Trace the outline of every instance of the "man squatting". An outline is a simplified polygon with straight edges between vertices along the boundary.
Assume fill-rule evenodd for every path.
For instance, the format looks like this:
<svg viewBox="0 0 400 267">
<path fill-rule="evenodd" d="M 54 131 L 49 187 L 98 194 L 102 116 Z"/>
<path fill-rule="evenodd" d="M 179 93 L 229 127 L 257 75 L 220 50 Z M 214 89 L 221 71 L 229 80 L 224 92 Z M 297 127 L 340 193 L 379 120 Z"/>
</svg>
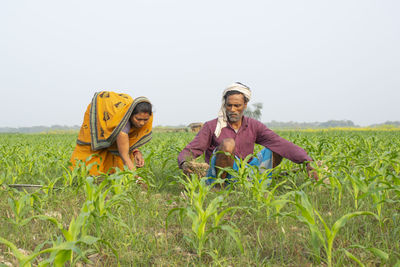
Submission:
<svg viewBox="0 0 400 267">
<path fill-rule="evenodd" d="M 261 171 L 272 168 L 279 164 L 282 157 L 286 158 L 298 164 L 306 162 L 308 175 L 318 181 L 318 176 L 311 166 L 309 162 L 314 160 L 302 148 L 281 137 L 263 124 L 257 120 L 243 115 L 248 103 L 251 98 L 251 92 L 250 88 L 241 83 L 237 82 L 231 85 L 224 90 L 222 100 L 222 104 L 217 118 L 206 122 L 195 137 L 180 153 L 178 157 L 178 163 L 180 168 L 187 174 L 192 172 L 192 164 L 191 160 L 200 156 L 205 152 L 205 162 L 210 164 L 208 171 L 206 176 L 211 178 L 207 182 L 212 183 L 215 177 L 218 177 L 219 172 L 219 168 L 231 167 L 237 170 L 238 168 L 232 155 L 237 159 L 242 160 L 254 152 L 254 144 L 264 145 L 264 149 L 249 161 L 249 165 L 257 165 Z M 232 178 L 224 171 L 220 177 L 223 178 Z M 220 153 L 217 151 L 227 152 L 230 154 Z M 277 160 L 273 165 L 273 159 Z"/>
</svg>

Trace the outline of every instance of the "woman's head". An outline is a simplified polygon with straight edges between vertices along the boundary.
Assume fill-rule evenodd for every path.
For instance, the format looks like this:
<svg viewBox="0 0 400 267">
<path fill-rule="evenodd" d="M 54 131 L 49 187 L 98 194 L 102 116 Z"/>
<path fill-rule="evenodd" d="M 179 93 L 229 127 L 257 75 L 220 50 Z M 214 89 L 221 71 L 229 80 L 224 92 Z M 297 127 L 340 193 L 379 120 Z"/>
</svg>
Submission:
<svg viewBox="0 0 400 267">
<path fill-rule="evenodd" d="M 140 128 L 144 126 L 148 121 L 150 118 L 152 114 L 152 107 L 151 103 L 147 102 L 142 102 L 138 104 L 137 104 L 133 111 L 131 116 L 130 119 L 132 127 L 136 128 Z"/>
<path fill-rule="evenodd" d="M 139 102 L 141 103 L 137 104 L 132 113 L 132 115 L 134 115 L 140 113 L 148 113 L 151 117 L 152 113 L 152 107 L 151 103 L 147 102 Z"/>
</svg>

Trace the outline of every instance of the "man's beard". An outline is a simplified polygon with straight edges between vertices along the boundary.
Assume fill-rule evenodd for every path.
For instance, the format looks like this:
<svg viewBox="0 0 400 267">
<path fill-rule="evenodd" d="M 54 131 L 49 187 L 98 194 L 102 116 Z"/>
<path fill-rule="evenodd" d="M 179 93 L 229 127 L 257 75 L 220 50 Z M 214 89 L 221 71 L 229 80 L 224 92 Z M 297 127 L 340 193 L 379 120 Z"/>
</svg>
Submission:
<svg viewBox="0 0 400 267">
<path fill-rule="evenodd" d="M 227 112 L 226 114 L 229 122 L 234 123 L 240 121 L 243 115 L 243 113 L 233 112 Z"/>
</svg>

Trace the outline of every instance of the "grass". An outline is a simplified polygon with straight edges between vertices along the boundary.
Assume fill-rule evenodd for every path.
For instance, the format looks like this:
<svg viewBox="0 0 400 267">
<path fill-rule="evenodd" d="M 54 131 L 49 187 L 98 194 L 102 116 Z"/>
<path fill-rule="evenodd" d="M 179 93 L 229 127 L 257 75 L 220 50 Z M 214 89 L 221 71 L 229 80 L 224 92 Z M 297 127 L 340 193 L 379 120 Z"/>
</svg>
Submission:
<svg viewBox="0 0 400 267">
<path fill-rule="evenodd" d="M 183 184 L 184 177 L 177 167 L 176 159 L 179 152 L 193 137 L 193 133 L 156 133 L 152 141 L 142 148 L 147 165 L 138 172 L 150 185 L 147 191 L 135 183 L 122 183 L 118 190 L 113 187 L 112 182 L 106 183 L 101 192 L 105 203 L 115 197 L 122 199 L 104 209 L 89 202 L 96 197 L 89 198 L 85 185 L 86 177 L 76 176 L 72 183 L 66 179 L 69 159 L 75 144 L 76 134 L 50 134 L 42 135 L 0 134 L 0 237 L 11 242 L 25 254 L 53 248 L 56 240 L 66 242 L 61 230 L 49 221 L 35 217 L 23 226 L 15 222 L 16 217 L 8 199 L 17 199 L 29 193 L 19 193 L 6 185 L 13 183 L 24 183 L 48 185 L 57 179 L 54 190 L 30 192 L 34 197 L 25 202 L 21 220 L 36 216 L 48 216 L 57 219 L 66 230 L 74 218 L 78 218 L 86 204 L 92 210 L 78 237 L 93 236 L 97 241 L 76 244 L 72 251 L 74 265 L 91 263 L 95 266 L 165 265 L 170 266 L 192 265 L 207 266 L 312 266 L 329 264 L 329 257 L 333 266 L 346 266 L 360 264 L 367 266 L 393 266 L 400 261 L 400 180 L 398 169 L 400 162 L 400 131 L 281 131 L 280 135 L 306 149 L 313 158 L 323 160 L 329 171 L 319 170 L 323 176 L 334 178 L 340 185 L 310 182 L 304 170 L 291 171 L 298 166 L 285 159 L 277 169 L 271 186 L 267 189 L 253 188 L 251 184 L 238 184 L 230 189 L 218 190 L 208 188 L 202 203 L 204 211 L 211 205 L 215 211 L 206 223 L 206 231 L 215 225 L 215 216 L 228 208 L 233 208 L 221 216 L 219 225 L 228 225 L 234 229 L 243 251 L 227 228 L 217 228 L 204 237 L 201 250 L 196 245 L 199 240 L 193 237 L 193 218 L 178 211 L 194 210 L 195 194 L 200 192 L 198 187 L 190 197 L 188 185 Z M 311 242 L 310 227 L 300 221 L 299 205 L 288 203 L 278 212 L 274 209 L 268 209 L 268 203 L 284 196 L 295 204 L 295 194 L 303 194 L 307 197 L 312 208 L 316 210 L 329 228 L 344 215 L 364 211 L 376 214 L 380 205 L 379 221 L 373 216 L 359 216 L 351 218 L 337 233 L 332 243 L 332 254 L 328 256 L 321 243 L 317 253 Z M 17 265 L 16 254 L 3 242 L 0 246 L 0 263 Z M 315 212 L 315 228 L 324 236 L 327 231 Z M 51 253 L 44 253 L 32 260 L 32 266 L 51 258 Z M 356 182 L 368 184 L 367 189 L 360 187 L 356 207 L 354 196 Z M 271 199 L 267 202 L 269 190 L 280 183 Z M 120 173 L 122 181 L 131 179 L 132 173 Z M 287 176 L 278 176 L 279 171 L 287 171 Z M 377 190 L 374 182 L 385 189 Z M 223 199 L 212 204 L 218 197 Z"/>
</svg>

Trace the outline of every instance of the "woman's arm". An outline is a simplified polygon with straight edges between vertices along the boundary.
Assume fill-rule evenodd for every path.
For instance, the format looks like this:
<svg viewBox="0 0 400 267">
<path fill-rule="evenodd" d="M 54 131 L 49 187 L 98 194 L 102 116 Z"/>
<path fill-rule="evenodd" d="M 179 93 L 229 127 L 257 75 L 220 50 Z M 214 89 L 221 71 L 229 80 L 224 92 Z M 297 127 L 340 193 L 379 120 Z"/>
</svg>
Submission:
<svg viewBox="0 0 400 267">
<path fill-rule="evenodd" d="M 123 160 L 124 165 L 128 167 L 129 170 L 135 170 L 135 166 L 131 159 L 129 155 L 129 139 L 128 134 L 124 133 L 125 132 L 120 132 L 117 137 L 116 143 L 117 142 L 118 151 L 122 160 Z"/>
</svg>

